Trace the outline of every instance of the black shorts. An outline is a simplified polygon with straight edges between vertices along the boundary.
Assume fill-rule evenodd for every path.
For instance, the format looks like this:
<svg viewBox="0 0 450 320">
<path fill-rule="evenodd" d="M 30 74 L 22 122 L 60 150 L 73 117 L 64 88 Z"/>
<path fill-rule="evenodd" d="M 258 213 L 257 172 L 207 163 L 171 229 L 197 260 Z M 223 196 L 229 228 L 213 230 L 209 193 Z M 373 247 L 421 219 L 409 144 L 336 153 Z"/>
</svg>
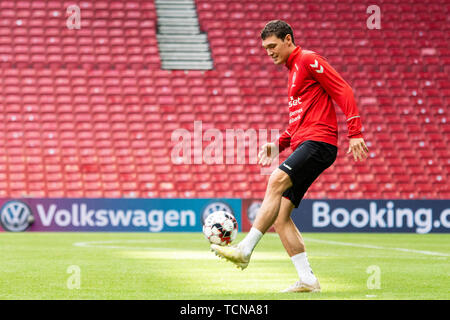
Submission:
<svg viewBox="0 0 450 320">
<path fill-rule="evenodd" d="M 287 173 L 290 177 L 293 185 L 283 193 L 283 197 L 289 199 L 297 209 L 307 190 L 322 172 L 333 164 L 337 156 L 337 147 L 328 143 L 309 140 L 302 143 L 279 167 L 279 169 Z"/>
</svg>

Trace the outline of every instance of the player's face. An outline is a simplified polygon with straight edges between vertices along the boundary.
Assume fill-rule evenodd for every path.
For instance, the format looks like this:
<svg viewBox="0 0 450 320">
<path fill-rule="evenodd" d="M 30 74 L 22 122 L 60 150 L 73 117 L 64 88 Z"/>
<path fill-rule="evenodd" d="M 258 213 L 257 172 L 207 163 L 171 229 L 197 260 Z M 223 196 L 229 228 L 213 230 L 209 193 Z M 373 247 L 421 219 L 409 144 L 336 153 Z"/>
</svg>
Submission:
<svg viewBox="0 0 450 320">
<path fill-rule="evenodd" d="M 279 38 L 274 35 L 272 35 L 263 40 L 262 44 L 263 48 L 267 51 L 267 53 L 272 59 L 275 64 L 285 64 L 289 56 L 290 51 L 289 49 L 292 44 L 291 37 L 290 35 L 286 35 L 286 38 L 283 40 Z"/>
</svg>

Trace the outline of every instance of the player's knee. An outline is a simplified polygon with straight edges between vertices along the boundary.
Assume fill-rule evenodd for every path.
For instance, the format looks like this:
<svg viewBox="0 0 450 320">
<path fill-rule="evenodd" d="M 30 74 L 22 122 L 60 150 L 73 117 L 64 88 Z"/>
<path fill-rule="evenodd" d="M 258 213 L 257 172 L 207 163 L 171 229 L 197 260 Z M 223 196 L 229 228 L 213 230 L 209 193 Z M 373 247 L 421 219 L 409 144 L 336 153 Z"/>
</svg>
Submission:
<svg viewBox="0 0 450 320">
<path fill-rule="evenodd" d="M 289 188 L 292 184 L 289 175 L 284 172 L 284 171 L 277 169 L 276 169 L 271 175 L 269 179 L 268 186 L 268 190 L 273 193 L 280 194 L 280 195 Z"/>
</svg>

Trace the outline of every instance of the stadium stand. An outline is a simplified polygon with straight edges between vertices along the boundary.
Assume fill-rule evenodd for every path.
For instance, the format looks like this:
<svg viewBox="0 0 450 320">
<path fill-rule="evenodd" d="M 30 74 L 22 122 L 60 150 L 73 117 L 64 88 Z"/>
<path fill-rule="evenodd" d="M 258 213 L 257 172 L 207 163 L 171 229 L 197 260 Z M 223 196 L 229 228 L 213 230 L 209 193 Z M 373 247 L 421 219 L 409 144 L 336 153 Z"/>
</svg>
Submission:
<svg viewBox="0 0 450 320">
<path fill-rule="evenodd" d="M 313 185 L 308 193 L 308 198 L 362 198 L 449 199 L 448 179 L 450 167 L 449 142 L 450 67 L 448 3 L 444 0 L 402 2 L 393 0 L 379 1 L 382 14 L 381 30 L 368 30 L 366 5 L 358 1 L 341 2 L 336 0 L 312 2 L 276 0 L 266 4 L 256 0 L 244 1 L 196 0 L 200 29 L 208 34 L 215 70 L 207 71 L 162 70 L 157 43 L 156 9 L 153 1 L 80 1 L 81 29 L 68 29 L 66 25 L 68 1 L 0 1 L 0 197 L 226 197 L 263 198 L 268 176 L 260 175 L 260 168 L 247 160 L 245 164 L 175 164 L 170 156 L 175 143 L 171 141 L 172 131 L 181 128 L 194 132 L 194 121 L 202 121 L 203 129 L 277 129 L 283 131 L 287 124 L 286 69 L 273 66 L 261 46 L 259 32 L 268 20 L 284 19 L 294 27 L 296 44 L 324 55 L 353 87 L 364 125 L 364 135 L 370 150 L 370 160 L 356 164 L 346 153 L 346 129 L 342 112 L 338 110 L 340 136 L 338 160 Z"/>
</svg>

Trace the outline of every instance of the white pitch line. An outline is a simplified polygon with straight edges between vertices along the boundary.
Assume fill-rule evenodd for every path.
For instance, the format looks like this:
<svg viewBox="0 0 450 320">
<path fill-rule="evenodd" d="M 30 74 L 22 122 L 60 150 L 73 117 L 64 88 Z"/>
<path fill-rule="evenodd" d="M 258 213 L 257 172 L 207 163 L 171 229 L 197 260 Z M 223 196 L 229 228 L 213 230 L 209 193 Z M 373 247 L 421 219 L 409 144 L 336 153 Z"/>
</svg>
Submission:
<svg viewBox="0 0 450 320">
<path fill-rule="evenodd" d="M 73 243 L 73 246 L 81 247 L 94 248 L 116 249 L 145 250 L 156 250 L 154 251 L 163 250 L 175 250 L 170 247 L 152 247 L 128 246 L 125 244 L 149 244 L 164 243 L 179 242 L 179 240 L 168 239 L 164 240 L 150 240 L 152 239 L 146 240 L 125 240 L 120 239 L 116 240 L 92 241 L 79 242 Z M 202 239 L 194 239 L 189 241 L 202 242 L 206 241 Z"/>
<path fill-rule="evenodd" d="M 305 240 L 313 242 L 323 243 L 335 245 L 357 247 L 374 249 L 399 251 L 412 253 L 416 253 L 428 255 L 442 256 L 446 257 L 450 256 L 450 254 L 443 253 L 439 252 L 427 251 L 417 250 L 402 248 L 383 247 L 374 245 L 362 244 L 343 242 L 316 239 L 308 238 L 304 238 Z"/>
</svg>

